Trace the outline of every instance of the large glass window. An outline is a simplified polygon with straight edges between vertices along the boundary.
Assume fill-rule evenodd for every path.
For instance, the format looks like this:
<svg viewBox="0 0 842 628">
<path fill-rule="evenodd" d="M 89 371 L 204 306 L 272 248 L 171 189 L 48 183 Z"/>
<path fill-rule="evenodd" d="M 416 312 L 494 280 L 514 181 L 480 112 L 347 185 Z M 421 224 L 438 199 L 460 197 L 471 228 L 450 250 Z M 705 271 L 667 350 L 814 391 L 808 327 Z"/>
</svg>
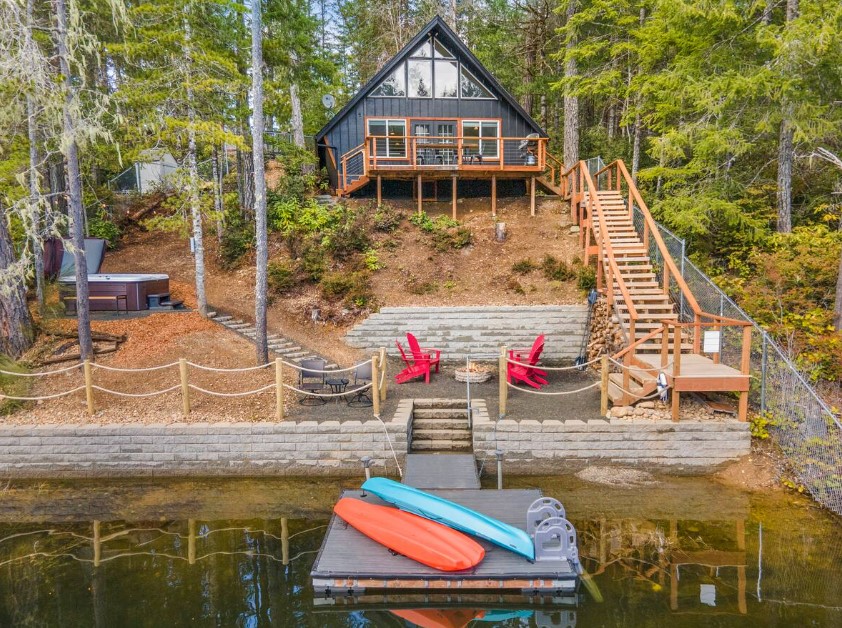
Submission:
<svg viewBox="0 0 842 628">
<path fill-rule="evenodd" d="M 406 71 L 405 64 L 401 62 L 393 71 L 372 93 L 373 96 L 394 97 L 401 97 L 406 96 Z"/>
<path fill-rule="evenodd" d="M 408 63 L 408 83 L 409 87 L 408 94 L 410 98 L 428 98 L 432 96 L 432 72 L 431 61 L 427 60 L 418 60 L 410 59 Z"/>
<path fill-rule="evenodd" d="M 402 119 L 368 119 L 368 136 L 375 137 L 375 153 L 377 157 L 384 157 L 401 158 L 406 156 L 406 121 Z"/>
<path fill-rule="evenodd" d="M 487 98 L 492 99 L 494 98 L 493 94 L 462 64 L 460 78 L 461 94 L 461 98 L 483 99 Z"/>
<path fill-rule="evenodd" d="M 435 70 L 435 98 L 454 98 L 458 97 L 458 64 L 456 61 L 444 60 L 437 60 L 434 62 Z"/>
<path fill-rule="evenodd" d="M 471 157 L 479 155 L 484 159 L 497 159 L 499 155 L 499 121 L 466 120 L 462 122 L 463 148 L 466 157 Z"/>
</svg>

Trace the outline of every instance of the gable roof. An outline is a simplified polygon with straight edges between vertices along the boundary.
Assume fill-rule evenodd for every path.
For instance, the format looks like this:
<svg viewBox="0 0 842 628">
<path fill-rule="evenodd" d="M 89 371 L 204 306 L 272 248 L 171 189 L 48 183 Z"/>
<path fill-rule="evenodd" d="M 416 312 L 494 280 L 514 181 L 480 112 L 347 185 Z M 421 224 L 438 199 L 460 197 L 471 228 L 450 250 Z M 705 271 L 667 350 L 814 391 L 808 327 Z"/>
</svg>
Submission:
<svg viewBox="0 0 842 628">
<path fill-rule="evenodd" d="M 474 67 L 470 69 L 481 78 L 489 88 L 514 109 L 530 126 L 536 132 L 543 136 L 548 135 L 523 108 L 518 102 L 496 79 L 485 67 L 440 16 L 436 15 L 391 59 L 366 83 L 344 107 L 316 134 L 315 139 L 317 143 L 338 124 L 349 112 L 387 77 L 397 65 L 403 61 L 429 34 L 436 30 L 441 42 L 467 60 Z"/>
</svg>

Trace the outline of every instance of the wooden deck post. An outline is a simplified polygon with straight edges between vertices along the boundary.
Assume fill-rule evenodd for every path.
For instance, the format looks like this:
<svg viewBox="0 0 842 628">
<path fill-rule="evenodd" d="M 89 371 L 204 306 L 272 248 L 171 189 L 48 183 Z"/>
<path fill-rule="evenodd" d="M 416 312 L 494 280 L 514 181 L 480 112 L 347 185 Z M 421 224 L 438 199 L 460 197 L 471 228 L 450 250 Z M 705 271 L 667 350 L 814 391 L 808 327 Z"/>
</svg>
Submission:
<svg viewBox="0 0 842 628">
<path fill-rule="evenodd" d="M 680 408 L 680 393 L 675 389 L 680 373 L 681 364 L 682 326 L 676 326 L 675 330 L 673 349 L 673 367 L 672 365 L 673 377 L 672 406 L 672 420 L 676 422 L 679 421 L 680 416 L 679 412 Z"/>
<path fill-rule="evenodd" d="M 530 179 L 530 216 L 535 217 L 536 197 L 535 199 L 536 191 L 536 179 L 533 175 Z"/>
<path fill-rule="evenodd" d="M 491 180 L 491 205 L 492 217 L 496 217 L 497 202 L 496 175 L 492 175 Z"/>
<path fill-rule="evenodd" d="M 188 369 L 187 360 L 184 358 L 179 358 L 179 367 L 183 406 L 183 416 L 187 417 L 190 413 L 190 394 L 188 380 Z"/>
<path fill-rule="evenodd" d="M 373 414 L 378 417 L 380 413 L 380 406 L 381 396 L 379 384 L 380 377 L 379 376 L 379 354 L 375 354 L 371 356 L 372 374 L 372 395 L 371 395 L 373 406 Z"/>
<path fill-rule="evenodd" d="M 752 325 L 747 325 L 743 327 L 743 339 L 741 361 L 741 375 L 750 376 L 751 346 L 751 341 Z M 738 408 L 738 420 L 744 423 L 747 419 L 747 415 L 749 396 L 749 391 L 740 392 Z"/>
<path fill-rule="evenodd" d="M 741 565 L 737 566 L 738 582 L 738 609 L 741 614 L 747 614 L 746 589 L 746 570 L 745 561 L 743 560 Z M 742 520 L 736 520 L 735 525 L 736 541 L 738 551 L 745 552 L 746 541 L 745 534 L 745 522 Z"/>
<path fill-rule="evenodd" d="M 93 567 L 100 567 L 101 557 L 101 522 L 98 520 L 93 520 L 93 537 L 92 541 L 93 545 Z"/>
<path fill-rule="evenodd" d="M 191 518 L 188 521 L 188 564 L 192 565 L 195 564 L 196 558 L 196 520 Z"/>
<path fill-rule="evenodd" d="M 275 365 L 276 409 L 276 419 L 281 422 L 284 418 L 284 398 L 283 375 L 283 362 L 281 358 L 276 358 Z"/>
<path fill-rule="evenodd" d="M 386 351 L 385 347 L 381 347 L 379 350 L 382 384 L 380 393 L 381 395 L 381 401 L 386 401 L 387 395 L 387 389 L 388 377 L 387 372 Z"/>
<path fill-rule="evenodd" d="M 417 210 L 418 214 L 421 214 L 423 210 L 422 203 L 423 192 L 422 187 L 422 176 L 419 174 L 417 177 Z"/>
<path fill-rule="evenodd" d="M 282 563 L 284 566 L 288 565 L 290 561 L 289 550 L 289 538 L 288 519 L 284 516 L 281 520 L 281 541 L 282 559 Z"/>
<path fill-rule="evenodd" d="M 377 202 L 378 208 L 382 203 L 382 175 L 377 175 L 376 184 Z"/>
<path fill-rule="evenodd" d="M 85 385 L 86 398 L 88 414 L 92 416 L 95 412 L 92 382 L 92 372 L 90 359 L 86 359 L 83 364 Z"/>
<path fill-rule="evenodd" d="M 603 354 L 601 358 L 601 397 L 600 416 L 605 417 L 608 411 L 608 389 L 609 381 L 608 358 L 607 354 Z"/>
<path fill-rule="evenodd" d="M 458 190 L 457 181 L 457 177 L 454 175 L 452 178 L 452 219 L 455 220 L 457 219 L 457 188 Z"/>
<path fill-rule="evenodd" d="M 507 396 L 508 392 L 507 381 L 507 370 L 508 366 L 507 359 L 508 352 L 506 346 L 501 346 L 500 352 L 498 377 L 499 383 L 499 413 L 500 417 L 506 416 L 507 410 Z"/>
</svg>

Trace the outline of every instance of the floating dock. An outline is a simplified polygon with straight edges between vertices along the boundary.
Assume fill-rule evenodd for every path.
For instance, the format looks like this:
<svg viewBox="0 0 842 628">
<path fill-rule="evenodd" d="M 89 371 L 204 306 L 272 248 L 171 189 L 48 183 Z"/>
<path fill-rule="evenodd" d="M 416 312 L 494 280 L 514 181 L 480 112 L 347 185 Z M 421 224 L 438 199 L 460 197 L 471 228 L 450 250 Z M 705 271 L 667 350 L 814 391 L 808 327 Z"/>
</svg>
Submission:
<svg viewBox="0 0 842 628">
<path fill-rule="evenodd" d="M 464 591 L 516 591 L 530 595 L 563 595 L 575 592 L 579 578 L 568 560 L 543 560 L 534 562 L 480 539 L 476 539 L 487 551 L 484 560 L 474 569 L 457 572 L 441 572 L 394 553 L 359 532 L 334 515 L 331 520 L 323 543 L 311 572 L 315 594 L 329 596 L 358 595 L 367 589 L 388 590 L 433 590 L 452 593 Z M 540 491 L 532 489 L 511 489 L 499 490 L 481 489 L 473 455 L 468 454 L 409 454 L 407 459 L 404 483 L 465 506 L 526 531 L 526 513 L 531 504 L 542 496 Z M 360 499 L 373 504 L 388 505 L 372 494 L 363 495 L 361 490 L 345 490 L 341 496 Z"/>
</svg>

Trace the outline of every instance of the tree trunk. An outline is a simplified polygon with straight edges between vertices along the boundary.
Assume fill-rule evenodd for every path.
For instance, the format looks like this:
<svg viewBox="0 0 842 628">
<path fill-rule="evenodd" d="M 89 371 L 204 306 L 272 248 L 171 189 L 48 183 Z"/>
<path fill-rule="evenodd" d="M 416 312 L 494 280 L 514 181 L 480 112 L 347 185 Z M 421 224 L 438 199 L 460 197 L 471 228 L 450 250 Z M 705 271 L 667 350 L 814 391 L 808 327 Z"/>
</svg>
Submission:
<svg viewBox="0 0 842 628">
<path fill-rule="evenodd" d="M 266 364 L 268 360 L 267 329 L 267 279 L 268 249 L 266 195 L 263 136 L 264 132 L 263 103 L 264 94 L 262 72 L 263 68 L 261 0 L 252 0 L 252 80 L 253 132 L 254 207 L 256 238 L 255 331 L 256 356 L 258 364 Z M 304 146 L 303 126 L 300 127 L 300 144 L 299 140 L 299 128 L 296 124 L 296 104 L 293 104 L 293 127 L 295 132 L 297 145 Z M 294 79 L 291 84 L 291 96 L 295 95 L 293 103 L 297 101 L 297 89 L 292 88 L 295 84 Z M 300 104 L 298 102 L 298 123 L 301 123 Z"/>
<path fill-rule="evenodd" d="M 767 26 L 771 24 L 772 20 L 773 11 L 775 4 L 775 0 L 766 0 L 762 14 L 761 21 L 763 25 Z"/>
<path fill-rule="evenodd" d="M 565 90 L 564 101 L 564 137 L 563 158 L 566 169 L 572 167 L 579 161 L 579 109 L 578 98 L 570 94 L 572 88 L 568 85 Z M 570 80 L 577 75 L 577 61 L 571 56 L 576 42 L 575 34 L 568 33 L 564 73 L 566 79 Z M 568 22 L 576 15 L 577 0 L 568 0 L 566 14 Z"/>
<path fill-rule="evenodd" d="M 189 184 L 189 194 L 192 224 L 192 232 L 194 248 L 195 286 L 197 306 L 202 316 L 206 316 L 208 312 L 205 288 L 205 268 L 203 234 L 203 225 L 198 173 L 197 168 L 197 155 L 194 100 L 191 71 L 192 57 L 191 38 L 192 34 L 189 15 L 185 15 L 183 22 L 185 36 L 185 49 L 184 68 L 188 114 L 188 146 L 187 157 Z M 186 11 L 190 8 L 189 2 Z"/>
<path fill-rule="evenodd" d="M 777 179 L 777 208 L 778 212 L 777 231 L 781 233 L 790 233 L 792 228 L 792 169 L 794 158 L 794 145 L 793 141 L 794 131 L 791 120 L 792 116 L 792 107 L 786 98 L 782 104 L 783 117 L 780 126 Z M 786 11 L 786 19 L 787 23 L 798 17 L 799 9 L 799 0 L 787 0 Z"/>
<path fill-rule="evenodd" d="M 640 114 L 637 114 L 635 118 L 632 154 L 632 167 L 631 176 L 636 186 L 637 182 L 637 174 L 639 169 L 640 159 L 640 153 L 642 134 L 642 124 Z"/>
<path fill-rule="evenodd" d="M 31 315 L 27 307 L 25 282 L 23 280 L 24 268 L 17 266 L 12 242 L 8 229 L 5 212 L 0 212 L 0 353 L 16 358 L 20 357 L 33 343 L 33 332 Z"/>
<path fill-rule="evenodd" d="M 298 64 L 298 59 L 296 51 L 291 51 L 290 56 L 292 64 L 290 84 L 291 120 L 291 124 L 293 132 L 293 138 L 295 145 L 301 148 L 305 148 L 305 138 L 302 112 L 296 75 Z M 263 126 L 263 122 L 261 120 L 261 130 Z M 262 76 L 261 78 L 261 90 L 262 88 Z M 255 169 L 257 163 L 255 160 Z"/>
<path fill-rule="evenodd" d="M 37 305 L 39 313 L 43 316 L 45 303 L 44 286 L 44 266 L 41 213 L 42 209 L 38 177 L 38 158 L 36 112 L 33 93 L 28 93 L 26 98 L 29 153 L 29 167 L 30 225 L 30 235 L 34 260 Z M 33 30 L 33 0 L 27 0 L 26 7 L 26 46 L 28 50 L 31 45 Z"/>
<path fill-rule="evenodd" d="M 219 160 L 220 153 L 217 147 L 214 147 L 211 163 L 212 163 L 212 173 L 214 200 L 214 210 L 216 214 L 216 226 L 217 240 L 221 243 L 223 236 L 223 206 L 222 199 L 221 170 Z"/>
<path fill-rule="evenodd" d="M 76 288 L 76 302 L 80 355 L 83 360 L 94 359 L 91 333 L 88 278 L 85 249 L 84 220 L 78 149 L 76 138 L 77 129 L 75 88 L 72 83 L 69 54 L 67 43 L 67 14 L 65 0 L 55 0 L 55 9 L 57 22 L 56 41 L 60 69 L 63 79 L 63 87 L 65 91 L 65 100 L 63 110 L 63 126 L 62 151 L 65 157 L 67 170 L 70 217 L 70 232 L 74 253 Z"/>
</svg>

